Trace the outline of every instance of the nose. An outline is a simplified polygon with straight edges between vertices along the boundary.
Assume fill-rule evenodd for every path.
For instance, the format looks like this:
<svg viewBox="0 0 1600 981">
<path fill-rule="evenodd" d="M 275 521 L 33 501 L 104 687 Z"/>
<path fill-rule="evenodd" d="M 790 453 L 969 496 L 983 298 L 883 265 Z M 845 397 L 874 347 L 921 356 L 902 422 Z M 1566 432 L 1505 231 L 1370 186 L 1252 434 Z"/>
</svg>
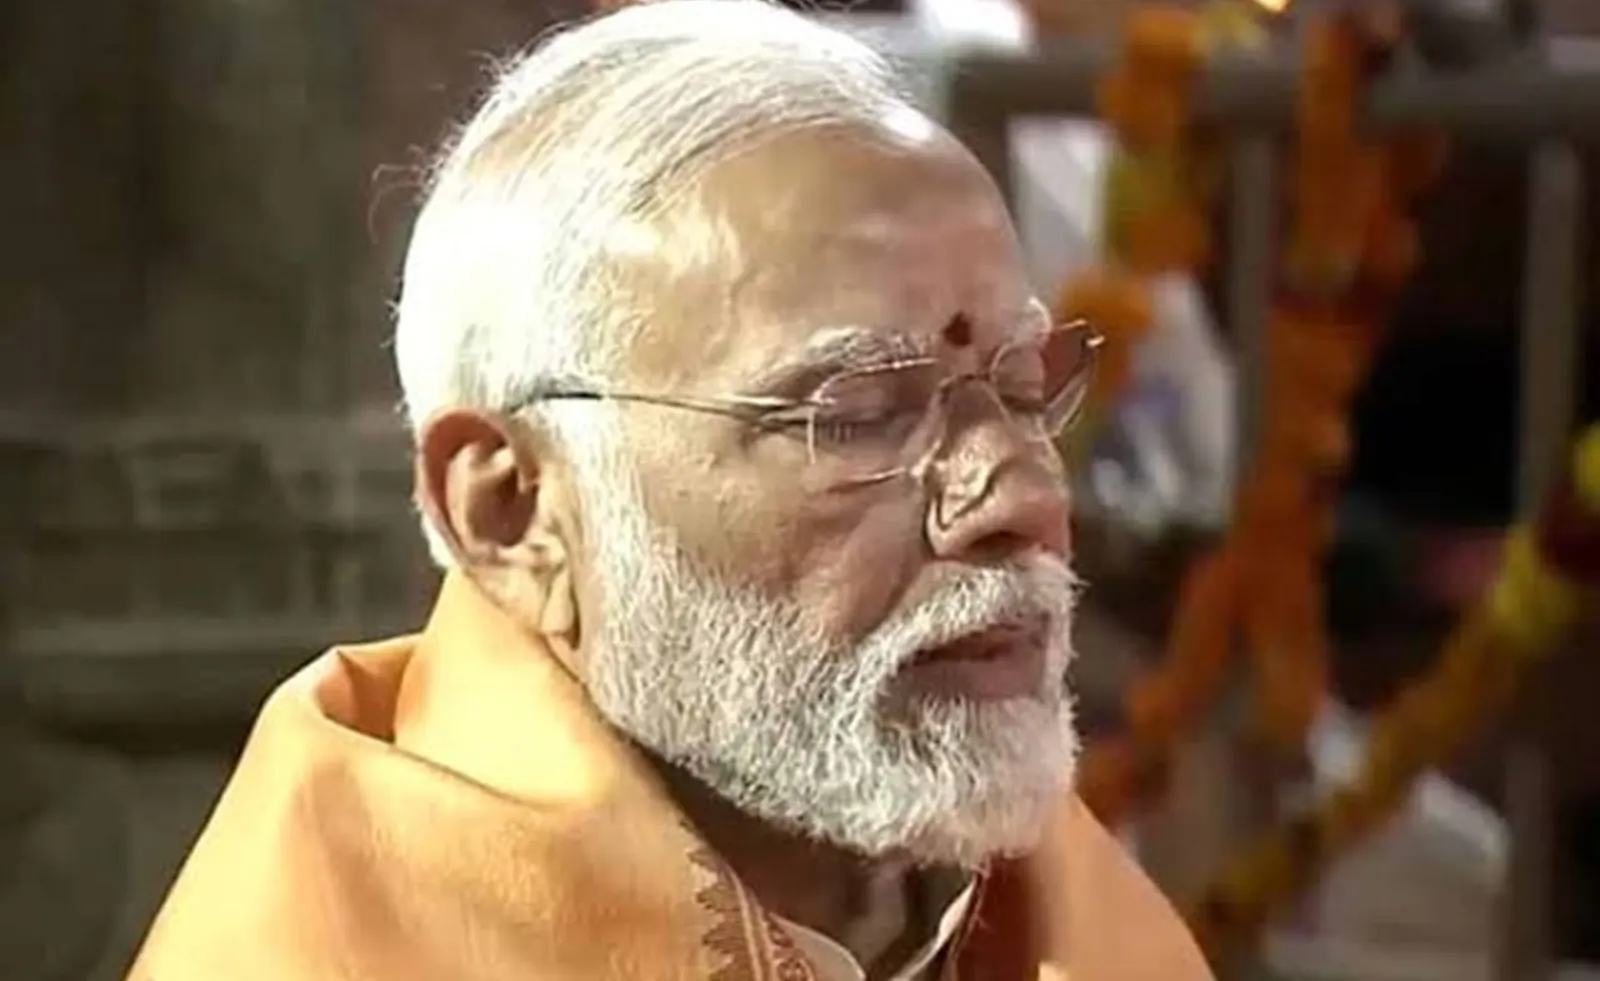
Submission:
<svg viewBox="0 0 1600 981">
<path fill-rule="evenodd" d="M 934 553 L 940 558 L 997 559 L 1040 548 L 1065 560 L 1070 549 L 1069 498 L 1061 462 L 1050 447 L 1037 444 L 1009 420 L 991 417 L 951 435 L 945 451 L 928 470 L 930 500 L 926 518 L 926 537 Z"/>
</svg>

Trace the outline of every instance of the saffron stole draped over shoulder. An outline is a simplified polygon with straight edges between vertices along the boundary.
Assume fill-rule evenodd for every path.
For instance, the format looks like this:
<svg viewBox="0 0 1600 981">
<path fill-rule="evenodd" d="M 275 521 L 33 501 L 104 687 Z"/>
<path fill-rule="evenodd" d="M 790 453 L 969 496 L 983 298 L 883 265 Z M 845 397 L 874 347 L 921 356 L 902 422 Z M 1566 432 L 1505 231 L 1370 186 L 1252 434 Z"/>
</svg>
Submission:
<svg viewBox="0 0 1600 981">
<path fill-rule="evenodd" d="M 818 977 L 786 932 L 692 830 L 639 756 L 597 718 L 577 682 L 465 581 L 451 575 L 427 628 L 420 635 L 328 652 L 279 688 L 263 710 L 237 769 L 128 975 L 132 981 L 805 981 Z M 1066 800 L 1045 847 L 1024 862 L 998 864 L 981 875 L 977 900 L 945 963 L 944 976 L 965 981 L 1206 981 L 1210 976 L 1192 940 L 1162 897 L 1076 800 Z"/>
</svg>

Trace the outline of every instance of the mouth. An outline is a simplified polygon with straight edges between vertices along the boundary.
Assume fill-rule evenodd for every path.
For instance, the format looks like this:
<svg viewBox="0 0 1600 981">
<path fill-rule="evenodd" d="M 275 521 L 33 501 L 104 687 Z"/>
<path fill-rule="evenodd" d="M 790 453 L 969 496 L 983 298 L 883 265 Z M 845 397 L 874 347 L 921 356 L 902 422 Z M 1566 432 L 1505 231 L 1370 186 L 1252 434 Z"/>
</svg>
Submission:
<svg viewBox="0 0 1600 981">
<path fill-rule="evenodd" d="M 982 701 L 998 701 L 1015 698 L 1040 697 L 1044 687 L 1048 645 L 1048 620 L 1043 617 L 991 626 L 962 636 L 948 643 L 920 651 L 902 669 L 900 681 L 907 693 L 925 697 L 960 698 Z"/>
</svg>

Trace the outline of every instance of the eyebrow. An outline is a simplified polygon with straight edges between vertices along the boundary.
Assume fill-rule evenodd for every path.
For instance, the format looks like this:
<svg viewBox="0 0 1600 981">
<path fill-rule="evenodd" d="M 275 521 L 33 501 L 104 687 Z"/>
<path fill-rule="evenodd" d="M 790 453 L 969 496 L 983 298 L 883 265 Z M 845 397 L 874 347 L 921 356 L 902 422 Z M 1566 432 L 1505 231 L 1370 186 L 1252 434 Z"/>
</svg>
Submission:
<svg viewBox="0 0 1600 981">
<path fill-rule="evenodd" d="M 752 387 L 755 392 L 796 397 L 807 395 L 829 378 L 841 372 L 880 367 L 902 361 L 929 357 L 927 342 L 906 334 L 890 333 L 863 327 L 837 327 L 823 330 L 814 335 L 800 349 L 768 366 L 753 380 Z"/>
<path fill-rule="evenodd" d="M 828 378 L 845 371 L 878 368 L 899 362 L 931 358 L 930 339 L 918 333 L 892 332 L 861 326 L 837 326 L 818 331 L 800 348 L 769 365 L 752 379 L 747 390 L 755 394 L 798 399 L 808 396 Z M 1036 298 L 1031 299 L 1002 320 L 1009 339 L 1022 332 L 1047 326 L 1050 321 L 1049 308 Z M 952 316 L 973 319 L 970 313 L 958 311 Z"/>
</svg>

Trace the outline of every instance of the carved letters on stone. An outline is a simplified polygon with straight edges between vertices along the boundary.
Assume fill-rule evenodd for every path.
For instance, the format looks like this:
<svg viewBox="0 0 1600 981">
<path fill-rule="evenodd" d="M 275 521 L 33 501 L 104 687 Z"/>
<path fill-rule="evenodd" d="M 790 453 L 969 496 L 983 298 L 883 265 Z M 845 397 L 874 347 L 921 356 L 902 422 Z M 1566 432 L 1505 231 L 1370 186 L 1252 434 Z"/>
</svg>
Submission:
<svg viewBox="0 0 1600 981">
<path fill-rule="evenodd" d="M 288 517 L 277 504 L 283 499 L 274 486 L 274 477 L 262 446 L 249 439 L 224 437 L 157 440 L 130 448 L 127 459 L 137 498 L 139 526 L 151 530 L 206 529 L 219 533 L 266 524 L 288 524 Z"/>
<path fill-rule="evenodd" d="M 422 604 L 426 574 L 409 505 L 409 466 L 399 432 L 306 418 L 209 427 L 190 421 L 142 420 L 108 429 L 85 427 L 51 441 L 0 440 L 4 492 L 20 525 L 1 571 L 29 626 L 157 622 L 176 617 L 220 618 L 241 624 L 258 617 L 311 616 L 354 621 Z"/>
</svg>

